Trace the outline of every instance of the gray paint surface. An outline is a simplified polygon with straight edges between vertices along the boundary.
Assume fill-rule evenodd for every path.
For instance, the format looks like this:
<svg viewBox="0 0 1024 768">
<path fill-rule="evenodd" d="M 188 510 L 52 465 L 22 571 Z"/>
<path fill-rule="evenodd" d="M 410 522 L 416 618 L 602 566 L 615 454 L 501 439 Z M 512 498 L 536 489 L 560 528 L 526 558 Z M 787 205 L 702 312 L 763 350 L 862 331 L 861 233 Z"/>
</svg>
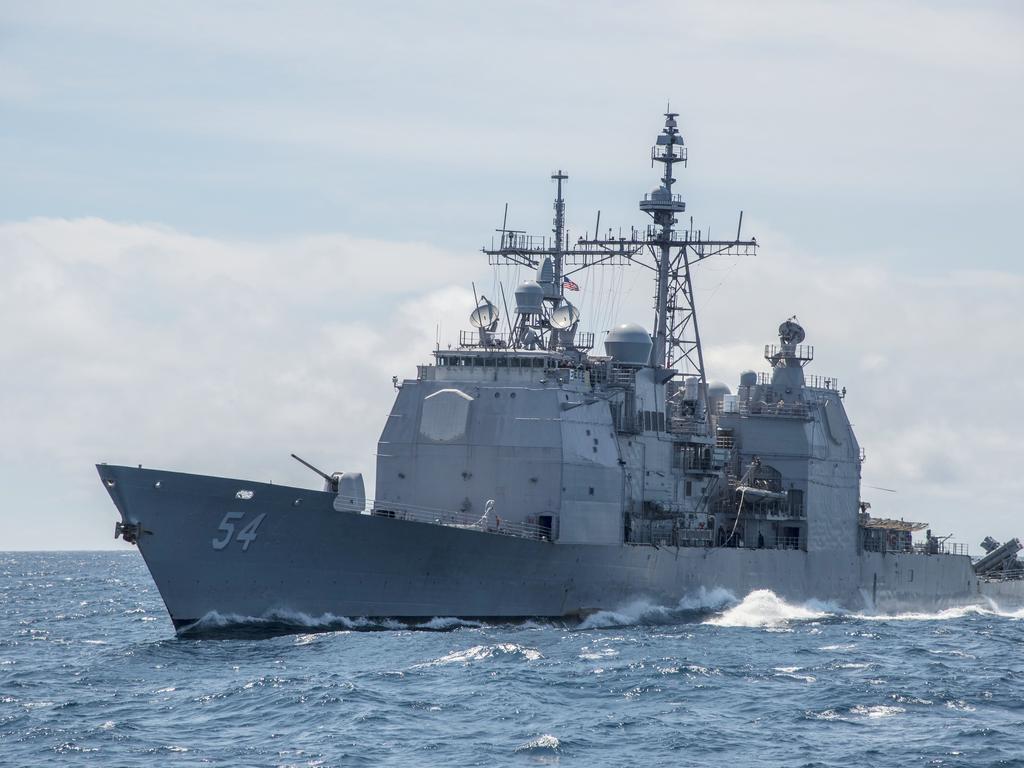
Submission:
<svg viewBox="0 0 1024 768">
<path fill-rule="evenodd" d="M 725 588 L 739 596 L 762 587 L 790 600 L 828 599 L 853 609 L 939 606 L 976 601 L 996 589 L 979 583 L 968 557 L 938 553 L 938 538 L 917 552 L 898 522 L 869 542 L 870 515 L 860 496 L 862 455 L 835 379 L 804 376 L 815 354 L 795 316 L 778 326 L 778 345 L 765 346 L 768 375 L 743 374 L 736 393 L 706 380 L 690 266 L 717 253 L 751 254 L 757 240 L 731 240 L 706 240 L 700 230 L 675 228 L 687 205 L 673 190 L 673 166 L 685 166 L 687 154 L 674 112 L 668 112 L 650 159 L 664 168 L 659 187 L 638 204 L 654 225 L 627 238 L 580 240 L 571 249 L 564 236 L 563 172 L 558 171 L 553 238 L 536 238 L 502 227 L 499 248 L 485 251 L 494 263 L 536 268 L 536 279 L 520 283 L 504 332 L 497 305 L 482 297 L 456 350 L 435 350 L 431 361 L 402 383 L 378 443 L 375 498 L 363 515 L 353 497 L 218 478 L 100 465 L 99 472 L 145 558 L 173 618 L 180 623 L 214 612 L 243 616 L 296 612 L 312 616 L 507 617 L 580 615 L 641 596 L 670 603 L 701 589 Z M 610 334 L 605 356 L 591 355 L 592 333 L 576 347 L 579 313 L 564 297 L 566 264 L 587 268 L 606 262 L 611 249 L 627 264 L 648 266 L 655 275 L 655 333 L 625 325 Z M 1024 592 L 1024 581 L 997 589 L 1004 599 Z M 889 552 L 867 551 L 880 541 Z"/>
<path fill-rule="evenodd" d="M 669 605 L 684 597 L 719 587 L 741 596 L 756 588 L 770 589 L 787 600 L 826 599 L 851 609 L 897 610 L 912 607 L 942 607 L 979 602 L 983 597 L 967 556 L 869 553 L 838 558 L 831 554 L 785 550 L 562 544 L 333 510 L 331 493 L 226 479 L 101 464 L 99 471 L 120 511 L 144 528 L 138 544 L 174 622 L 180 626 L 213 613 L 226 617 L 307 616 L 435 617 L 456 616 L 484 618 L 577 617 L 643 596 Z M 222 550 L 212 546 L 225 538 L 221 523 L 232 512 L 236 535 Z M 260 515 L 266 515 L 246 547 L 237 533 Z M 241 489 L 253 492 L 247 501 L 236 497 Z"/>
</svg>

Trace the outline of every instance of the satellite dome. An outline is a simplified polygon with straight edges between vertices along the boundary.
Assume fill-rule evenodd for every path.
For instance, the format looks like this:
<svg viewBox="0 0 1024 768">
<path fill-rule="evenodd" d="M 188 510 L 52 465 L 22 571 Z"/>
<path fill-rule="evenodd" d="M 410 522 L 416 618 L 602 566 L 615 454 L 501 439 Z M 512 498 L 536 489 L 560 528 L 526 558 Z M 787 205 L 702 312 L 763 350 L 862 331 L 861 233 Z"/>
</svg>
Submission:
<svg viewBox="0 0 1024 768">
<path fill-rule="evenodd" d="M 530 280 L 526 280 L 519 284 L 515 291 L 516 310 L 518 314 L 536 314 L 542 311 L 544 296 L 544 290 L 536 281 Z"/>
<path fill-rule="evenodd" d="M 726 395 L 731 395 L 731 390 L 725 383 L 718 381 L 713 381 L 708 383 L 707 395 L 709 399 L 714 400 L 723 398 Z"/>
<path fill-rule="evenodd" d="M 567 300 L 563 300 L 562 304 L 553 311 L 549 319 L 550 326 L 558 330 L 564 330 L 569 328 L 579 321 L 580 315 L 580 311 Z"/>
<path fill-rule="evenodd" d="M 606 353 L 617 362 L 633 365 L 645 365 L 649 363 L 653 343 L 649 333 L 641 326 L 634 323 L 627 323 L 617 326 L 609 332 L 604 342 Z"/>
<path fill-rule="evenodd" d="M 747 387 L 752 387 L 757 385 L 757 373 L 752 370 L 745 370 L 740 375 L 740 386 Z"/>
</svg>

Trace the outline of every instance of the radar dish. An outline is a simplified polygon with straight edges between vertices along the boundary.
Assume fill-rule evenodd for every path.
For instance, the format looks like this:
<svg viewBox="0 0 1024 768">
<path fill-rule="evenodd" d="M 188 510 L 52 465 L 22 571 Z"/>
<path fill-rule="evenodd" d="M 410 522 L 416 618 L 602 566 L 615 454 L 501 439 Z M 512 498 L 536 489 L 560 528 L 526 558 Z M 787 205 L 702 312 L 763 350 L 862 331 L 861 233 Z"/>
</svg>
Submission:
<svg viewBox="0 0 1024 768">
<path fill-rule="evenodd" d="M 549 321 L 551 327 L 558 330 L 564 330 L 569 328 L 577 322 L 580 318 L 580 311 L 573 305 L 567 301 L 563 301 L 563 303 L 552 312 Z"/>
<path fill-rule="evenodd" d="M 489 329 L 496 325 L 500 317 L 497 307 L 483 296 L 481 296 L 481 304 L 470 314 L 470 323 L 475 327 L 479 329 Z"/>
<path fill-rule="evenodd" d="M 779 335 L 780 339 L 783 344 L 799 344 L 803 342 L 805 338 L 805 332 L 802 326 L 795 321 L 795 316 L 781 324 L 779 328 Z"/>
</svg>

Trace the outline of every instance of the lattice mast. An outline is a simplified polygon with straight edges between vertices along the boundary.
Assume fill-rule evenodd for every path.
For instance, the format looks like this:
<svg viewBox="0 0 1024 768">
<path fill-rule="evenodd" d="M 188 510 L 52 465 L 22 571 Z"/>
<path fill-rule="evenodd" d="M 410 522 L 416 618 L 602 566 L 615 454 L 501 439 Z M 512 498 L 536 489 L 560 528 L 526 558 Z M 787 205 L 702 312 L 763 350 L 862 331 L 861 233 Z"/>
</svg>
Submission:
<svg viewBox="0 0 1024 768">
<path fill-rule="evenodd" d="M 652 166 L 656 161 L 663 165 L 661 187 L 643 197 L 639 204 L 639 209 L 652 217 L 655 227 L 650 238 L 657 254 L 657 280 L 655 302 L 654 346 L 651 359 L 654 364 L 672 367 L 668 354 L 669 324 L 669 289 L 673 227 L 677 223 L 676 214 L 685 211 L 686 206 L 681 196 L 671 191 L 676 180 L 673 176 L 673 167 L 676 162 L 686 164 L 686 149 L 676 123 L 677 113 L 667 112 L 664 128 L 651 152 Z M 693 326 L 696 337 L 696 347 L 699 363 L 698 367 L 703 373 L 703 359 L 694 315 Z M 686 288 L 690 288 L 688 268 L 685 276 Z"/>
<path fill-rule="evenodd" d="M 517 265 L 537 270 L 545 257 L 550 257 L 553 270 L 553 282 L 552 293 L 544 297 L 554 305 L 559 305 L 564 293 L 565 256 L 567 243 L 565 225 L 565 202 L 562 183 L 570 177 L 560 169 L 549 177 L 556 182 L 556 196 L 553 204 L 554 214 L 551 239 L 528 235 L 525 231 L 507 229 L 507 204 L 506 208 L 506 219 L 501 228 L 496 230 L 500 236 L 498 244 L 481 250 L 488 255 L 490 265 Z"/>
<path fill-rule="evenodd" d="M 676 215 L 687 210 L 682 196 L 673 192 L 675 165 L 687 163 L 687 151 L 675 120 L 679 114 L 668 111 L 665 115 L 665 124 L 651 152 L 652 165 L 662 163 L 663 171 L 659 188 L 643 197 L 638 206 L 654 220 L 643 238 L 635 230 L 629 238 L 582 239 L 569 257 L 583 256 L 581 263 L 592 267 L 607 261 L 589 258 L 596 254 L 623 256 L 630 261 L 648 266 L 656 272 L 654 340 L 652 365 L 674 370 L 678 367 L 689 367 L 683 373 L 697 377 L 703 386 L 699 387 L 701 401 L 705 399 L 706 377 L 691 274 L 692 265 L 714 255 L 753 255 L 757 246 L 756 239 L 741 240 L 742 212 L 736 238 L 732 240 L 705 240 L 703 233 L 690 228 L 681 232 L 675 232 Z M 645 254 L 654 262 L 646 263 Z"/>
<path fill-rule="evenodd" d="M 569 249 L 566 240 L 562 181 L 568 178 L 561 170 L 551 175 L 557 184 L 553 238 L 532 237 L 521 231 L 507 229 L 506 221 L 499 230 L 501 243 L 483 249 L 492 265 L 513 264 L 536 269 L 545 257 L 550 257 L 554 271 L 553 292 L 545 299 L 556 306 L 562 301 L 565 279 L 571 275 L 598 266 L 641 265 L 656 273 L 654 340 L 651 363 L 658 367 L 696 377 L 701 385 L 698 389 L 702 407 L 706 396 L 706 377 L 690 268 L 708 257 L 721 254 L 737 256 L 753 255 L 757 246 L 756 239 L 741 240 L 742 211 L 735 240 L 707 240 L 701 231 L 690 228 L 676 233 L 677 214 L 685 212 L 687 204 L 673 190 L 675 165 L 687 163 L 687 151 L 676 121 L 679 113 L 665 112 L 665 124 L 651 152 L 651 162 L 663 165 L 659 188 L 643 197 L 638 206 L 654 220 L 645 232 L 631 229 L 628 236 L 582 237 Z"/>
<path fill-rule="evenodd" d="M 555 301 L 556 305 L 564 292 L 563 273 L 564 249 L 566 245 L 565 228 L 565 203 L 563 195 L 563 182 L 569 178 L 560 168 L 556 173 L 552 174 L 551 178 L 557 182 L 557 191 L 554 206 L 555 216 L 553 222 L 553 229 L 554 244 L 552 259 L 554 273 Z"/>
</svg>

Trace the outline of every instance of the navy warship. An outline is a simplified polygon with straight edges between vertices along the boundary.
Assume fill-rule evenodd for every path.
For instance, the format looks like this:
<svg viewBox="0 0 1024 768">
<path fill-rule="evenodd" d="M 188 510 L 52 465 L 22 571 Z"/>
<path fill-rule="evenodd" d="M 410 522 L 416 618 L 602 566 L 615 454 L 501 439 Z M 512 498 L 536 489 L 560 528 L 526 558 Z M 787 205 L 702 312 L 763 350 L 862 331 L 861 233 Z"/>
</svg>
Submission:
<svg viewBox="0 0 1024 768">
<path fill-rule="evenodd" d="M 693 288 L 694 269 L 708 257 L 755 255 L 757 240 L 743 238 L 741 212 L 735 238 L 715 241 L 690 225 L 677 228 L 686 204 L 674 188 L 674 173 L 688 161 L 676 114 L 668 112 L 649 159 L 663 170 L 657 188 L 639 201 L 647 226 L 568 241 L 562 171 L 557 172 L 552 235 L 538 238 L 502 225 L 485 254 L 494 268 L 509 266 L 528 277 L 500 296 L 478 296 L 456 345 L 435 351 L 410 379 L 393 382 L 398 394 L 377 443 L 375 499 L 366 498 L 362 472 L 325 472 L 292 454 L 322 478 L 320 488 L 306 488 L 103 463 L 97 470 L 121 517 L 114 534 L 139 547 L 177 631 L 194 629 L 205 618 L 264 619 L 364 617 L 418 622 L 440 617 L 491 620 L 580 617 L 642 597 L 668 605 L 717 588 L 739 596 L 764 588 L 789 601 L 828 600 L 853 610 L 903 610 L 979 603 L 987 599 L 1021 602 L 1020 541 L 986 541 L 987 556 L 978 561 L 921 523 L 875 518 L 860 493 L 864 456 L 845 410 L 846 392 L 835 379 L 807 372 L 815 353 L 795 316 L 784 321 L 763 354 L 767 372 L 745 371 L 733 389 L 707 379 Z M 581 310 L 569 300 L 578 273 L 609 266 L 647 271 L 654 281 L 653 330 L 629 322 L 610 329 L 596 355 L 594 333 L 581 330 Z"/>
</svg>

